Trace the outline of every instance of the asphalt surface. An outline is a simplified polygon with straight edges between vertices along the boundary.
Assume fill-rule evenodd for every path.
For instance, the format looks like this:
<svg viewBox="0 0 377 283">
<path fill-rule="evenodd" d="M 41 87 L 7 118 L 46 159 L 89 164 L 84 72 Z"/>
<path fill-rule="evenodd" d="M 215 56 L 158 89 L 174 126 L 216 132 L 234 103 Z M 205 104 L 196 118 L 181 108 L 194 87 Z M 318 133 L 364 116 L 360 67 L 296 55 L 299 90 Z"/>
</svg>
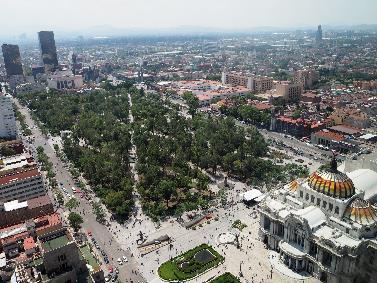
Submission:
<svg viewBox="0 0 377 283">
<path fill-rule="evenodd" d="M 102 260 L 102 267 L 106 276 L 110 266 L 114 268 L 117 267 L 119 270 L 118 278 L 120 282 L 127 283 L 146 282 L 142 277 L 138 269 L 138 264 L 128 251 L 123 251 L 114 238 L 114 234 L 118 232 L 111 229 L 106 226 L 97 222 L 90 203 L 85 198 L 75 197 L 80 203 L 79 207 L 75 210 L 83 216 L 84 223 L 82 225 L 83 230 L 87 232 L 90 231 L 100 247 L 108 256 L 110 263 L 105 265 Z M 73 195 L 72 188 L 74 185 L 74 181 L 68 169 L 64 167 L 64 163 L 59 159 L 48 141 L 48 138 L 42 134 L 36 123 L 32 120 L 28 109 L 19 104 L 15 98 L 14 101 L 18 107 L 20 112 L 25 116 L 25 121 L 30 128 L 35 139 L 33 143 L 27 143 L 33 154 L 35 154 L 36 148 L 39 146 L 43 147 L 44 151 L 52 163 L 58 184 L 62 184 L 66 189 L 69 195 Z M 125 255 L 128 259 L 128 262 L 119 266 L 117 259 Z M 101 260 L 103 259 L 98 250 L 96 250 Z"/>
</svg>

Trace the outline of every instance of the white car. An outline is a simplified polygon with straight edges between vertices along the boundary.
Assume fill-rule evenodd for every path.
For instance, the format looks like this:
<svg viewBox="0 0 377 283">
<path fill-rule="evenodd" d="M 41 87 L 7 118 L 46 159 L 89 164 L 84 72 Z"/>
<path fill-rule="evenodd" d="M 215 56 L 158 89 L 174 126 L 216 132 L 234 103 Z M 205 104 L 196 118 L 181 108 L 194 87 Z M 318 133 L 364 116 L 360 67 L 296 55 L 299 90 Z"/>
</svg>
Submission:
<svg viewBox="0 0 377 283">
<path fill-rule="evenodd" d="M 126 256 L 124 256 L 122 257 L 123 261 L 124 262 L 126 262 L 124 263 L 128 262 L 128 260 Z"/>
<path fill-rule="evenodd" d="M 122 259 L 120 258 L 118 258 L 117 261 L 119 265 L 122 265 Z"/>
</svg>

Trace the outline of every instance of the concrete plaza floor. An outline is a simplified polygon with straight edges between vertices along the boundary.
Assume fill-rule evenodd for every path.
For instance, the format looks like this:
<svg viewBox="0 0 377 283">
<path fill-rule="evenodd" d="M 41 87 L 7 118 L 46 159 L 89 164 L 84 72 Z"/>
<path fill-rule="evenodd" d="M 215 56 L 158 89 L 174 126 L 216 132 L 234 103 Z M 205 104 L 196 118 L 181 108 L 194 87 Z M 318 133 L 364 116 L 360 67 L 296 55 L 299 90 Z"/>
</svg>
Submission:
<svg viewBox="0 0 377 283">
<path fill-rule="evenodd" d="M 158 227 L 149 219 L 140 212 L 137 217 L 138 218 L 123 226 L 113 222 L 110 229 L 115 235 L 116 239 L 124 250 L 130 250 L 136 260 L 139 264 L 139 269 L 146 280 L 153 283 L 164 282 L 158 278 L 157 270 L 160 264 L 190 249 L 203 243 L 210 244 L 221 254 L 225 257 L 225 262 L 216 268 L 190 281 L 191 282 L 204 282 L 225 272 L 230 272 L 240 277 L 240 272 L 242 272 L 241 282 L 318 282 L 318 280 L 311 278 L 306 279 L 302 277 L 292 278 L 292 276 L 288 276 L 273 267 L 269 259 L 269 252 L 258 238 L 259 221 L 259 217 L 252 217 L 254 208 L 249 208 L 239 201 L 239 193 L 246 190 L 245 185 L 239 182 L 232 182 L 236 185 L 228 195 L 228 201 L 234 201 L 233 205 L 227 208 L 218 207 L 214 212 L 218 217 L 218 221 L 211 220 L 209 224 L 204 223 L 202 227 L 197 226 L 195 230 L 185 228 L 173 218 L 166 220 Z M 143 234 L 148 236 L 147 241 L 155 239 L 166 234 L 171 237 L 173 241 L 171 250 L 168 244 L 157 250 L 143 256 L 139 254 L 136 242 L 139 236 L 140 230 Z M 220 244 L 217 238 L 219 234 L 230 231 L 239 234 L 240 250 L 234 244 Z M 238 219 L 247 225 L 241 232 L 231 227 L 233 222 Z"/>
</svg>

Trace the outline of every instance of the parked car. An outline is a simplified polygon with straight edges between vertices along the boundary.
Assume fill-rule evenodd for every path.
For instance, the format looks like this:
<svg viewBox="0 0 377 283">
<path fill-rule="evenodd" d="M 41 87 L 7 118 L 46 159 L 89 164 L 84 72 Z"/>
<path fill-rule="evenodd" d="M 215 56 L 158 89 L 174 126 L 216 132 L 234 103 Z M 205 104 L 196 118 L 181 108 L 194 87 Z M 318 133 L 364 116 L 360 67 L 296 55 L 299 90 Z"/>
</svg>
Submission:
<svg viewBox="0 0 377 283">
<path fill-rule="evenodd" d="M 121 258 L 118 258 L 117 261 L 119 265 L 123 265 L 121 264 L 123 263 Z"/>
<path fill-rule="evenodd" d="M 128 262 L 128 260 L 126 256 L 124 256 L 122 257 L 123 261 L 124 262 L 126 262 L 124 263 Z"/>
</svg>

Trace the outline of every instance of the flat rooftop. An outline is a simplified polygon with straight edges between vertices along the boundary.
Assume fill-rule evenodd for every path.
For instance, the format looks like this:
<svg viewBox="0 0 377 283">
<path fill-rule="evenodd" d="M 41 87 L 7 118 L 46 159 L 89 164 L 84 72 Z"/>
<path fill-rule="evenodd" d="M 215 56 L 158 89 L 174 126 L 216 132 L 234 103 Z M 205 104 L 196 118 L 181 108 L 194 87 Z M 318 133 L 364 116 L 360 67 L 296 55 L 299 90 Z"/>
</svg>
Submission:
<svg viewBox="0 0 377 283">
<path fill-rule="evenodd" d="M 80 250 L 83 257 L 86 261 L 93 269 L 95 271 L 97 271 L 100 267 L 99 263 L 90 251 L 89 247 L 86 245 L 81 247 L 80 246 Z"/>
<path fill-rule="evenodd" d="M 49 251 L 57 249 L 62 247 L 66 245 L 70 242 L 70 240 L 67 235 L 63 235 L 53 239 L 42 242 L 42 246 L 45 251 Z"/>
<path fill-rule="evenodd" d="M 37 168 L 34 168 L 30 170 L 25 170 L 18 172 L 11 173 L 11 174 L 0 177 L 0 185 L 4 185 L 15 182 L 19 181 L 24 180 L 35 177 L 39 177 L 42 175 L 41 174 Z"/>
</svg>

